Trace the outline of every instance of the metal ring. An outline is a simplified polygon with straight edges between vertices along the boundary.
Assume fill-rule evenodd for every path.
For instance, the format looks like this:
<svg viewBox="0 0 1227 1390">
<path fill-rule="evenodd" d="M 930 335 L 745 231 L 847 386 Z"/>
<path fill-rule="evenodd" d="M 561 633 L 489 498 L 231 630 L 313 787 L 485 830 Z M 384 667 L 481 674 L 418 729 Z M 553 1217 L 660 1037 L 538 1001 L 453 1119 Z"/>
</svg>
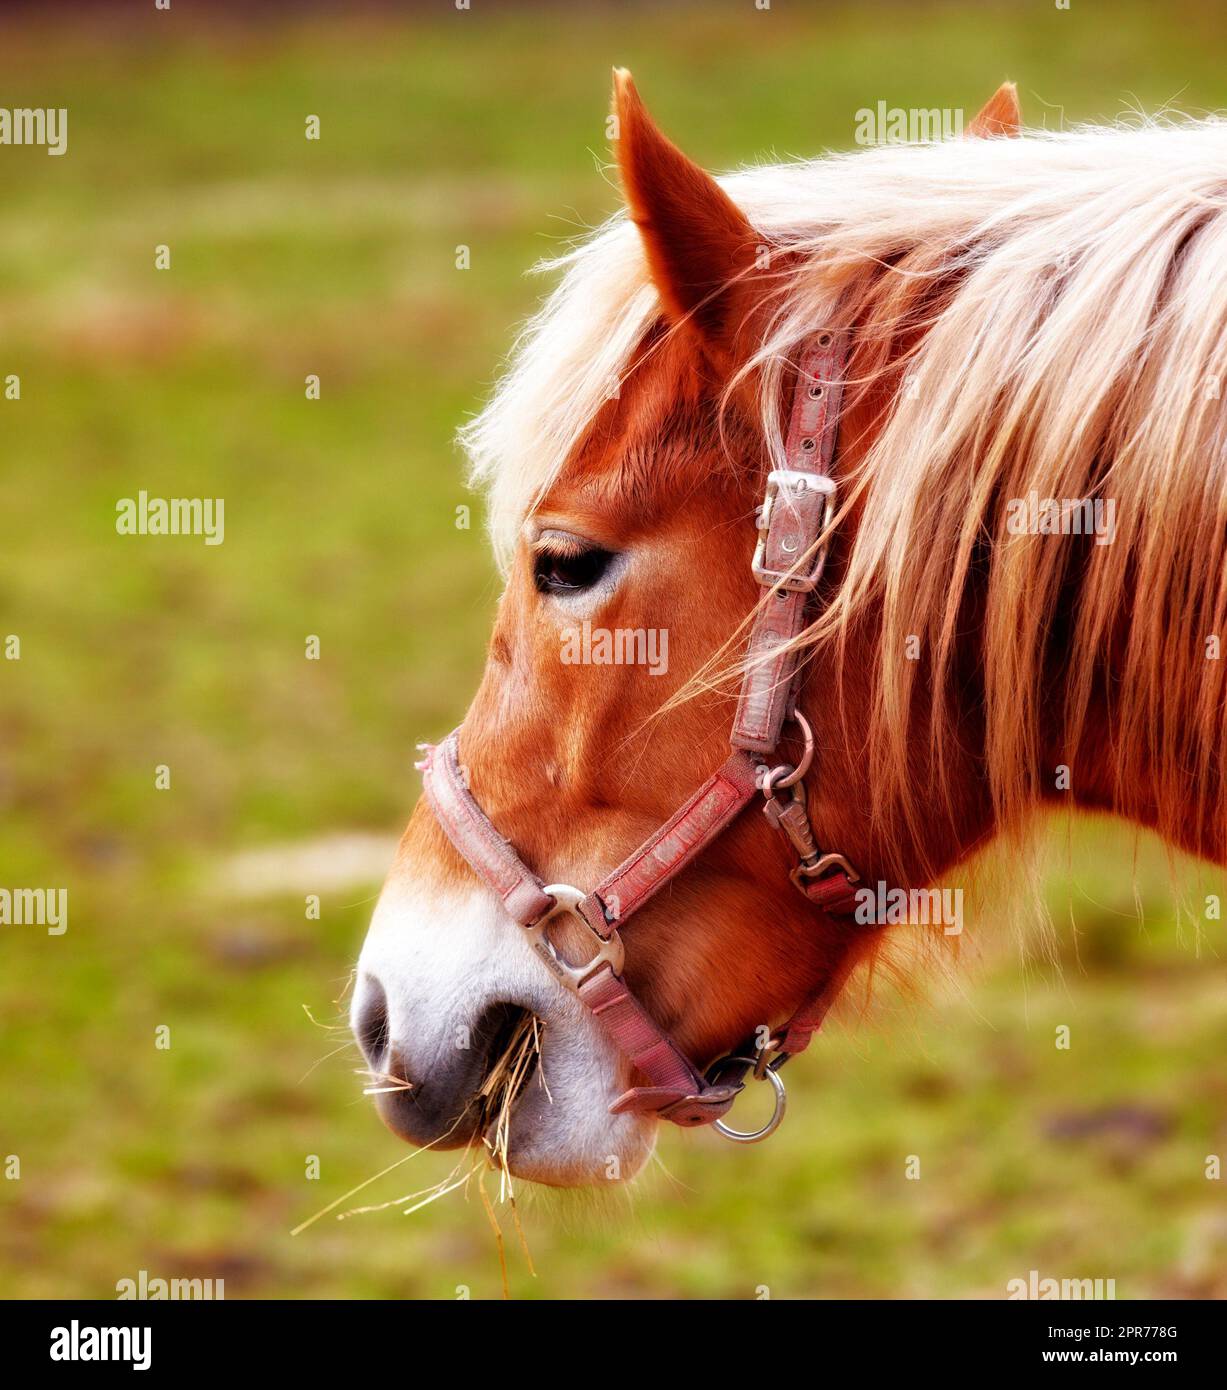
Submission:
<svg viewBox="0 0 1227 1390">
<path fill-rule="evenodd" d="M 800 710 L 794 710 L 791 717 L 800 727 L 803 735 L 804 745 L 801 761 L 788 775 L 776 781 L 771 774 L 767 779 L 767 790 L 777 790 L 787 788 L 801 781 L 808 771 L 814 755 L 814 739 L 812 727 Z"/>
<path fill-rule="evenodd" d="M 744 1132 L 733 1129 L 718 1118 L 714 1123 L 713 1128 L 725 1138 L 737 1143 L 755 1143 L 767 1138 L 777 1129 L 784 1117 L 787 1101 L 784 1083 L 776 1071 L 768 1069 L 765 1073 L 765 1079 L 769 1081 L 774 1091 L 774 1110 L 767 1122 L 759 1130 Z M 756 1059 L 739 1056 L 725 1058 L 725 1062 L 743 1063 L 752 1068 L 756 1066 Z"/>
<path fill-rule="evenodd" d="M 771 768 L 761 767 L 758 779 L 759 789 L 768 797 L 773 796 L 777 787 L 787 787 L 793 785 L 795 770 L 790 764 L 783 763 Z"/>
</svg>

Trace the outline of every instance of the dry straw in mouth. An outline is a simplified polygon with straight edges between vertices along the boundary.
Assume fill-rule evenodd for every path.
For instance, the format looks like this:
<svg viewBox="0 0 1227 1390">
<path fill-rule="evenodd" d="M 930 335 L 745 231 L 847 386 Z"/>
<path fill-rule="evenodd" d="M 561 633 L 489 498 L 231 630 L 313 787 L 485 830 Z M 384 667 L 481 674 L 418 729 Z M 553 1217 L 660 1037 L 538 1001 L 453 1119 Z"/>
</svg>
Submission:
<svg viewBox="0 0 1227 1390">
<path fill-rule="evenodd" d="M 486 1189 L 487 1173 L 493 1168 L 500 1175 L 496 1203 L 510 1207 L 513 1226 L 530 1274 L 536 1274 L 520 1220 L 509 1165 L 510 1128 L 514 1104 L 531 1077 L 541 1052 L 541 1025 L 534 1015 L 525 1015 L 518 1023 L 471 1104 L 479 1108 L 478 1132 L 484 1149 L 476 1151 L 470 1142 L 453 1168 L 441 1181 L 391 1201 L 349 1209 L 338 1214 L 337 1219 L 399 1207 L 407 1217 L 459 1189 L 467 1196 L 473 1179 L 495 1238 L 504 1298 L 510 1298 L 505 1243 L 495 1204 Z M 433 1145 L 424 1145 L 341 1196 L 292 1231 L 296 1235 L 362 1189 Z M 365 1072 L 377 1083 L 365 1089 L 365 1095 L 412 1089 L 412 1083 L 383 1073 Z M 537 1067 L 537 1080 L 549 1095 L 542 1071 Z"/>
</svg>

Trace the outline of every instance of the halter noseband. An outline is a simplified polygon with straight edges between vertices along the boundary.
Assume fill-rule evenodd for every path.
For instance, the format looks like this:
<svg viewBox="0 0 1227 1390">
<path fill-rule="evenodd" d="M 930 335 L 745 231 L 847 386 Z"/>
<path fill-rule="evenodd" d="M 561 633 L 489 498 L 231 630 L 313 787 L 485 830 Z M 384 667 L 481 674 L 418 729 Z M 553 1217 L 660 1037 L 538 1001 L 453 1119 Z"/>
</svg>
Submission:
<svg viewBox="0 0 1227 1390">
<path fill-rule="evenodd" d="M 821 331 L 807 345 L 800 363 L 786 440 L 786 468 L 770 472 L 756 523 L 758 535 L 752 565 L 755 578 L 769 590 L 755 612 L 728 759 L 669 819 L 592 891 L 542 882 L 502 836 L 469 791 L 458 757 L 458 728 L 438 746 L 425 746 L 421 767 L 427 799 L 452 844 L 495 893 L 550 971 L 592 1011 L 616 1046 L 651 1083 L 625 1092 L 610 1110 L 646 1112 L 687 1127 L 711 1123 L 728 1138 L 750 1143 L 771 1134 L 784 1115 L 784 1087 L 777 1071 L 788 1058 L 806 1049 L 846 976 L 847 966 L 826 979 L 764 1046 L 751 1038 L 702 1074 L 636 1000 L 622 977 L 624 951 L 618 928 L 704 850 L 761 791 L 766 818 L 785 836 L 799 860 L 790 877 L 804 896 L 827 914 L 848 915 L 854 909 L 858 874 L 841 854 L 819 852 L 809 821 L 803 779 L 813 758 L 813 732 L 795 704 L 801 673 L 789 640 L 801 634 L 824 567 L 836 487 L 831 473 L 846 364 L 847 338 L 843 332 Z M 722 1123 L 751 1070 L 775 1089 L 775 1114 L 761 1130 L 745 1134 Z M 548 925 L 565 913 L 584 925 L 593 936 L 597 954 L 578 966 L 562 958 L 549 938 Z M 790 719 L 803 733 L 804 749 L 799 765 L 769 762 Z"/>
</svg>

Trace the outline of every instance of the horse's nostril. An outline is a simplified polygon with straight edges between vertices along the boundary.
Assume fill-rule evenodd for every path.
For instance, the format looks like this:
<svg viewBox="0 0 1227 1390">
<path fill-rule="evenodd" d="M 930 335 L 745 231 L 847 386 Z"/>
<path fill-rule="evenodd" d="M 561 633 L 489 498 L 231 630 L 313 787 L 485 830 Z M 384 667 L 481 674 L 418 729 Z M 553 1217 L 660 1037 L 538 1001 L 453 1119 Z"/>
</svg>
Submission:
<svg viewBox="0 0 1227 1390">
<path fill-rule="evenodd" d="M 389 1042 L 387 999 L 383 988 L 373 977 L 367 976 L 363 985 L 365 996 L 360 1007 L 355 1024 L 355 1033 L 368 1063 L 375 1068 L 379 1068 Z"/>
</svg>

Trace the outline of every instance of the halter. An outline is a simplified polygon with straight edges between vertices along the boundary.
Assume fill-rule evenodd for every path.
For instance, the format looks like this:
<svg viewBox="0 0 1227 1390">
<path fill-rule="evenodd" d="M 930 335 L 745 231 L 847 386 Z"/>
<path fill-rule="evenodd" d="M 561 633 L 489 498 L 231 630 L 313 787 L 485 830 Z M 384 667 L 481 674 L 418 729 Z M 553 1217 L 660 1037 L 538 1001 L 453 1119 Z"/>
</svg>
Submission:
<svg viewBox="0 0 1227 1390">
<path fill-rule="evenodd" d="M 803 782 L 815 752 L 812 729 L 795 705 L 801 674 L 790 640 L 800 635 L 825 564 L 836 487 L 831 473 L 847 357 L 847 334 L 820 330 L 802 353 L 786 439 L 785 468 L 771 471 L 756 520 L 757 540 L 752 563 L 753 576 L 768 590 L 754 616 L 728 758 L 667 821 L 592 890 L 542 882 L 495 827 L 470 792 L 458 758 L 458 728 L 437 746 L 423 745 L 424 790 L 438 821 L 459 853 L 497 894 L 550 972 L 591 1010 L 617 1047 L 650 1082 L 627 1091 L 610 1107 L 612 1113 L 644 1112 L 686 1127 L 712 1123 L 726 1138 L 751 1143 L 772 1133 L 783 1117 L 786 1096 L 778 1068 L 809 1045 L 846 977 L 848 966 L 833 972 L 765 1044 L 751 1038 L 702 1073 L 640 1005 L 622 977 L 624 950 L 619 928 L 731 824 L 759 793 L 768 822 L 784 835 L 798 859 L 790 880 L 807 899 L 829 915 L 853 912 L 859 875 L 841 854 L 819 851 L 809 820 Z M 772 1085 L 776 1107 L 770 1120 L 757 1132 L 736 1131 L 722 1122 L 750 1072 Z M 549 937 L 550 925 L 566 914 L 588 928 L 596 953 L 579 965 L 562 958 Z M 803 736 L 803 752 L 797 766 L 773 758 L 787 722 L 795 723 Z"/>
</svg>

